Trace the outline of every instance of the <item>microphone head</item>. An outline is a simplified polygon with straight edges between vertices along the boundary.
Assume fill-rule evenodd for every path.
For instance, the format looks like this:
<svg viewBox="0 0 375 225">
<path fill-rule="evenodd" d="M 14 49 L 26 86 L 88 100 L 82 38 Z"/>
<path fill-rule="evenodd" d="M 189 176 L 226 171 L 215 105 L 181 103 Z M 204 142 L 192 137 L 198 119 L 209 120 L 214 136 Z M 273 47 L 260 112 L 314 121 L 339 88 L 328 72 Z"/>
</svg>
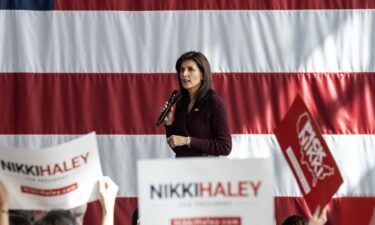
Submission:
<svg viewBox="0 0 375 225">
<path fill-rule="evenodd" d="M 178 98 L 181 94 L 179 90 L 174 90 L 170 98 L 170 99 L 169 103 L 172 104 L 174 104 L 176 102 Z"/>
</svg>

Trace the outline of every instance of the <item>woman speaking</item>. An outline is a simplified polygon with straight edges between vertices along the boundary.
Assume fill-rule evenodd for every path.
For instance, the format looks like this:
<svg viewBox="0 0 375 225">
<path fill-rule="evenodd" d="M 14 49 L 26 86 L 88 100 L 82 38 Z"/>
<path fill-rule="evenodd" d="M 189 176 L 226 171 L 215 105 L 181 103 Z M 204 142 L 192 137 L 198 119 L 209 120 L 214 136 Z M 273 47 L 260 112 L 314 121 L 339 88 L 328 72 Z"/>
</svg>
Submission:
<svg viewBox="0 0 375 225">
<path fill-rule="evenodd" d="M 180 56 L 176 63 L 177 78 L 180 88 L 180 96 L 177 101 L 175 110 L 172 108 L 165 118 L 164 123 L 167 138 L 167 142 L 178 157 L 211 156 L 229 155 L 231 151 L 232 143 L 230 131 L 228 126 L 227 113 L 223 100 L 211 89 L 212 75 L 210 65 L 206 57 L 200 52 L 191 51 L 187 52 Z"/>
</svg>

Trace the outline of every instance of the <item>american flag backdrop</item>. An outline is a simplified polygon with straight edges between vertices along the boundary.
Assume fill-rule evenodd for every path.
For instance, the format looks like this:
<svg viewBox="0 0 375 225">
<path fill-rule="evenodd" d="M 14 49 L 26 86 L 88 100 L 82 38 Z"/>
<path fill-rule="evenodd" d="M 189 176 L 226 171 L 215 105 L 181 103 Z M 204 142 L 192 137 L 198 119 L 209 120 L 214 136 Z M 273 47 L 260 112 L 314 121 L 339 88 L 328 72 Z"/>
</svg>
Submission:
<svg viewBox="0 0 375 225">
<path fill-rule="evenodd" d="M 344 182 L 329 205 L 328 224 L 353 225 L 367 225 L 375 208 L 375 6 L 374 0 L 267 0 L 263 1 L 247 0 L 0 0 L 0 145 L 37 148 L 59 144 L 92 131 L 97 131 L 103 173 L 113 178 L 120 188 L 116 205 L 115 224 L 129 225 L 132 212 L 137 207 L 136 160 L 141 159 L 174 157 L 166 143 L 163 129 L 154 125 L 161 107 L 177 84 L 174 71 L 175 60 L 184 52 L 192 50 L 201 51 L 209 58 L 214 73 L 213 84 L 215 90 L 224 100 L 227 107 L 233 142 L 231 158 L 273 157 L 275 172 L 275 208 L 277 225 L 285 217 L 291 214 L 308 215 L 308 209 L 272 132 L 286 113 L 295 95 L 299 91 L 321 127 L 325 138 L 340 169 Z M 89 204 L 85 225 L 100 225 L 101 211 L 98 202 Z"/>
</svg>

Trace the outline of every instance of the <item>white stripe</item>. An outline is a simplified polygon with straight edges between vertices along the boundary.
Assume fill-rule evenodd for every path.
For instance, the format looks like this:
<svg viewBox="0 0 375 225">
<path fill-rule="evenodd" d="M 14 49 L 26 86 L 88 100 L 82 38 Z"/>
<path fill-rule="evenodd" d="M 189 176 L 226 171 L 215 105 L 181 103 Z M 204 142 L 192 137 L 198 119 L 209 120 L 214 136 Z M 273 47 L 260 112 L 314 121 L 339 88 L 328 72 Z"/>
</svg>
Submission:
<svg viewBox="0 0 375 225">
<path fill-rule="evenodd" d="M 375 71 L 375 46 L 373 42 L 375 38 L 375 10 L 333 10 L 233 11 L 158 11 L 136 12 L 114 11 L 16 11 L 0 10 L 0 59 L 0 72 L 115 72 L 148 73 L 174 72 L 174 62 L 180 54 L 189 50 L 199 50 L 206 54 L 211 62 L 214 72 L 353 72 Z"/>
<path fill-rule="evenodd" d="M 112 177 L 120 187 L 119 196 L 127 197 L 132 196 L 136 196 L 136 162 L 138 159 L 165 158 L 173 157 L 173 154 L 166 144 L 164 135 L 98 135 L 98 141 L 103 173 Z M 325 138 L 337 163 L 343 177 L 344 183 L 338 191 L 337 196 L 375 196 L 375 151 L 372 150 L 375 145 L 375 135 L 325 135 Z M 274 162 L 275 176 L 275 196 L 301 196 L 299 189 L 290 169 L 273 135 L 233 135 L 233 149 L 229 158 L 257 158 L 272 157 Z M 0 135 L 0 145 L 5 146 L 31 148 L 40 148 L 62 143 L 78 136 L 72 135 Z M 162 173 L 157 176 L 163 176 Z"/>
</svg>

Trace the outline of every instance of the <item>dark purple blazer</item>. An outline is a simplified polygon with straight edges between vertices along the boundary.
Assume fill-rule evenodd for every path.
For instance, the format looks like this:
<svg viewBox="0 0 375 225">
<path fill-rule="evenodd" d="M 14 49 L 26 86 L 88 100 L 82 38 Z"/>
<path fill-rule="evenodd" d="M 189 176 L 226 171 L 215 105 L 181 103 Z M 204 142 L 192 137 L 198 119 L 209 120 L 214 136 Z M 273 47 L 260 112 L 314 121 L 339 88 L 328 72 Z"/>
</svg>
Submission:
<svg viewBox="0 0 375 225">
<path fill-rule="evenodd" d="M 232 145 L 231 134 L 228 125 L 227 114 L 223 100 L 217 94 L 213 94 L 205 101 L 199 105 L 194 105 L 189 114 L 188 109 L 189 99 L 181 100 L 180 104 L 176 107 L 173 124 L 169 126 L 165 126 L 167 138 L 172 135 L 190 136 L 191 140 L 190 149 L 187 145 L 176 147 L 172 150 L 176 153 L 176 157 L 212 156 L 229 155 L 231 151 Z"/>
</svg>

